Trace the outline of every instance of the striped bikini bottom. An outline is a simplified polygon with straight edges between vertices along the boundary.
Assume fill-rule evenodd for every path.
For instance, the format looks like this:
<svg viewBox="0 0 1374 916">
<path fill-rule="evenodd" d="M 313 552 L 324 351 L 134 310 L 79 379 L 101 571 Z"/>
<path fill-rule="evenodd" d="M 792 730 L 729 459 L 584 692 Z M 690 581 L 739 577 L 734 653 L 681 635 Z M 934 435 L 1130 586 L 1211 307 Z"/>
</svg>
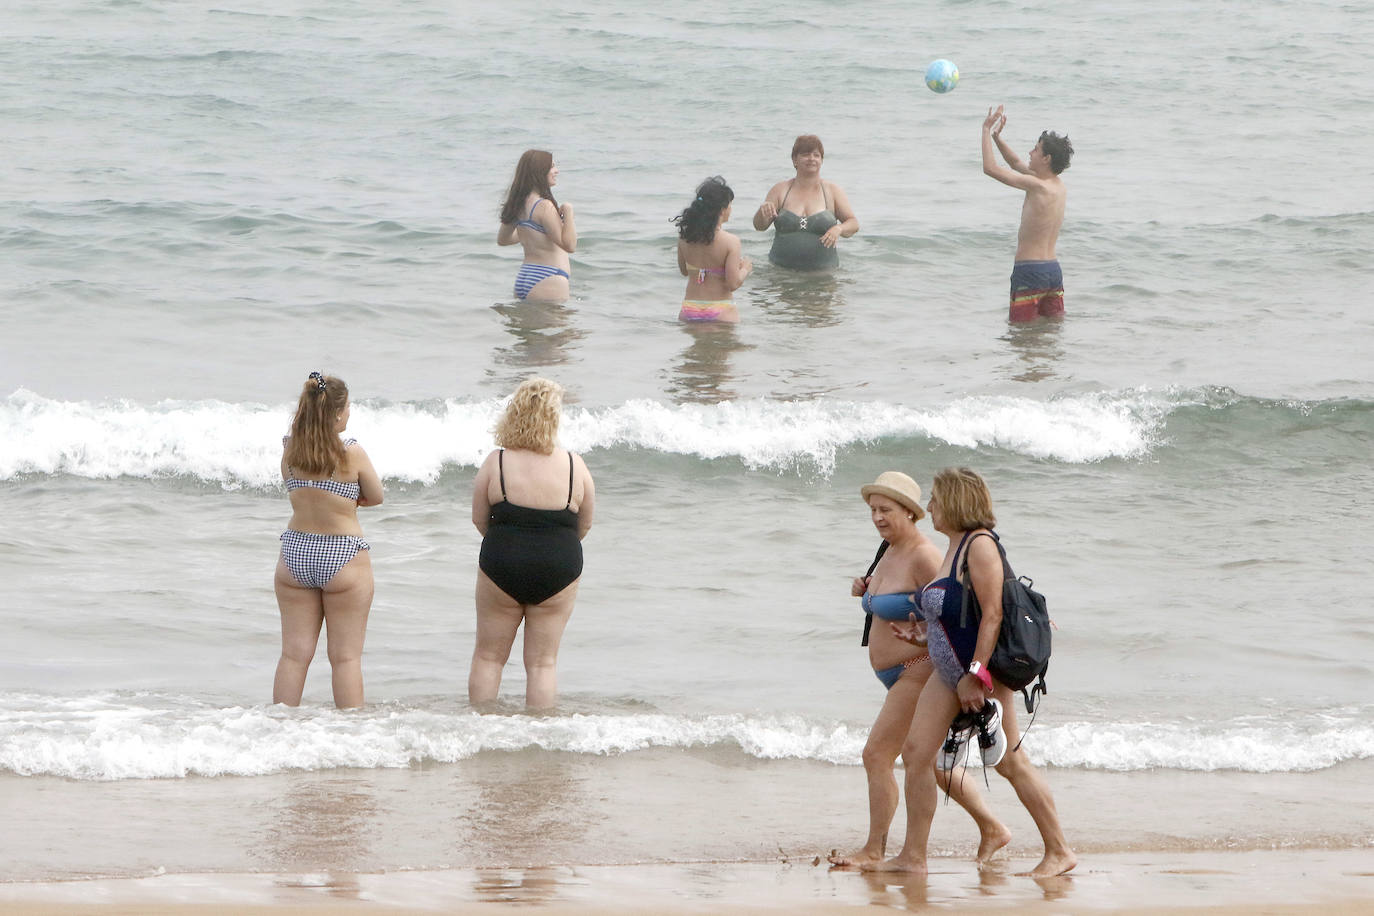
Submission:
<svg viewBox="0 0 1374 916">
<path fill-rule="evenodd" d="M 525 299 L 534 286 L 543 280 L 553 276 L 561 276 L 570 279 L 570 274 L 560 268 L 544 265 L 523 263 L 518 271 L 514 286 L 515 295 L 521 300 Z"/>
</svg>

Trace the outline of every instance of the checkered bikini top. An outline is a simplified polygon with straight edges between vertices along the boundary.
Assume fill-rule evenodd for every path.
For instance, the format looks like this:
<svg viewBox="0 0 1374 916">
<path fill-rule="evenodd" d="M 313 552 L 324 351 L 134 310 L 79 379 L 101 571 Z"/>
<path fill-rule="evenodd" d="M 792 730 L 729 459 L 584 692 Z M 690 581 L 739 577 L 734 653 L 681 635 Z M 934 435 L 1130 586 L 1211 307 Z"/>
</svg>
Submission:
<svg viewBox="0 0 1374 916">
<path fill-rule="evenodd" d="M 328 479 L 319 480 L 311 479 L 300 479 L 292 477 L 287 479 L 285 483 L 288 492 L 298 488 L 313 488 L 326 491 L 357 502 L 360 495 L 360 485 L 356 482 L 341 482 Z M 345 448 L 357 443 L 357 439 L 349 438 L 343 442 Z M 285 435 L 283 442 L 284 447 L 290 437 Z"/>
</svg>

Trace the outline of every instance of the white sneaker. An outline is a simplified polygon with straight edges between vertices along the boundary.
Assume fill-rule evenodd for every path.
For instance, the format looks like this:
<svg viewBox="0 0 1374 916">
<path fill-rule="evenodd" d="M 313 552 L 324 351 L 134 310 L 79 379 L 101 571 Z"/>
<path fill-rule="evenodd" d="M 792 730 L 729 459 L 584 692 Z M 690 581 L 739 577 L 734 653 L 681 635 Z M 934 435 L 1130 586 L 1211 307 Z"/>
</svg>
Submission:
<svg viewBox="0 0 1374 916">
<path fill-rule="evenodd" d="M 989 698 L 982 709 L 977 715 L 977 741 L 980 749 L 982 762 L 985 767 L 996 767 L 1003 759 L 1007 749 L 1007 740 L 1002 725 L 1002 709 L 999 701 L 994 698 Z"/>
<path fill-rule="evenodd" d="M 952 723 L 948 734 L 937 755 L 936 766 L 942 771 L 951 771 L 961 766 L 966 766 L 969 748 L 975 733 L 974 725 L 959 727 Z M 962 722 L 956 717 L 955 723 L 962 726 Z"/>
</svg>

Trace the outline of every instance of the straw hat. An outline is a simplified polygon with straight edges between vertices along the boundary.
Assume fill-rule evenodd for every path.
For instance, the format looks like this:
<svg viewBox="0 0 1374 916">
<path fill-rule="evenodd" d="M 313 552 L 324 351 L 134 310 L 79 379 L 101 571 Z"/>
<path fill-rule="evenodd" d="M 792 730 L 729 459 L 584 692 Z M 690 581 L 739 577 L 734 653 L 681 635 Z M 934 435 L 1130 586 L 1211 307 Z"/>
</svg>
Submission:
<svg viewBox="0 0 1374 916">
<path fill-rule="evenodd" d="M 861 487 L 861 494 L 866 502 L 872 494 L 883 495 L 897 502 L 914 513 L 916 520 L 923 518 L 926 514 L 921 505 L 922 493 L 920 487 L 910 476 L 898 471 L 885 471 L 878 476 L 875 482 Z"/>
</svg>

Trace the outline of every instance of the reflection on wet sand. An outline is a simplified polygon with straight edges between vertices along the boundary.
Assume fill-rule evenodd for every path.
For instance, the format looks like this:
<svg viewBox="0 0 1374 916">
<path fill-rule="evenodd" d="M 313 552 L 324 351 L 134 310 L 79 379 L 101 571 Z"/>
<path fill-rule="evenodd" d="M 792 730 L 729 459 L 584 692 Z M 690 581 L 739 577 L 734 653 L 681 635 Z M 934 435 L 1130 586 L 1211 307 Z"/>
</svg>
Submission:
<svg viewBox="0 0 1374 916">
<path fill-rule="evenodd" d="M 1063 325 L 1062 320 L 1042 319 L 1034 322 L 1010 325 L 1001 339 L 1007 342 L 1014 359 L 1007 367 L 1008 378 L 1014 381 L 1035 382 L 1053 378 L 1056 373 L 1056 365 L 1064 355 L 1060 337 Z"/>
<path fill-rule="evenodd" d="M 840 290 L 840 282 L 833 272 L 802 272 L 790 271 L 774 268 L 754 273 L 754 283 L 749 287 L 749 304 L 776 319 L 812 327 L 827 327 L 839 324 L 847 318 L 846 302 Z"/>
<path fill-rule="evenodd" d="M 521 869 L 478 870 L 473 885 L 475 899 L 481 902 L 527 905 L 559 901 L 561 888 L 567 883 L 566 879 L 561 880 L 559 870 L 538 867 Z"/>
<path fill-rule="evenodd" d="M 572 357 L 570 350 L 585 336 L 585 332 L 571 323 L 571 318 L 575 313 L 564 303 L 525 301 L 497 303 L 491 307 L 505 320 L 506 328 L 514 339 L 512 343 L 495 348 L 492 364 L 510 366 L 525 369 L 559 365 L 569 362 Z"/>
<path fill-rule="evenodd" d="M 736 325 L 711 322 L 683 323 L 679 327 L 691 339 L 671 371 L 666 387 L 667 394 L 677 403 L 715 403 L 736 397 L 736 391 L 730 386 L 734 383 L 730 363 L 732 353 L 753 348 L 741 342 Z"/>
<path fill-rule="evenodd" d="M 313 778 L 304 778 L 291 784 L 267 819 L 265 836 L 251 854 L 273 871 L 297 870 L 302 871 L 324 870 L 357 871 L 358 863 L 371 858 L 371 844 L 377 833 L 378 810 L 373 783 L 355 776 L 315 774 Z"/>
<path fill-rule="evenodd" d="M 461 809 L 455 812 L 451 837 L 454 855 L 470 861 L 498 863 L 573 860 L 586 855 L 585 845 L 590 814 L 596 807 L 585 795 L 584 779 L 566 754 L 533 749 L 510 752 L 486 752 L 463 763 L 452 790 L 465 800 Z M 536 876 L 531 886 L 542 886 Z"/>
</svg>

